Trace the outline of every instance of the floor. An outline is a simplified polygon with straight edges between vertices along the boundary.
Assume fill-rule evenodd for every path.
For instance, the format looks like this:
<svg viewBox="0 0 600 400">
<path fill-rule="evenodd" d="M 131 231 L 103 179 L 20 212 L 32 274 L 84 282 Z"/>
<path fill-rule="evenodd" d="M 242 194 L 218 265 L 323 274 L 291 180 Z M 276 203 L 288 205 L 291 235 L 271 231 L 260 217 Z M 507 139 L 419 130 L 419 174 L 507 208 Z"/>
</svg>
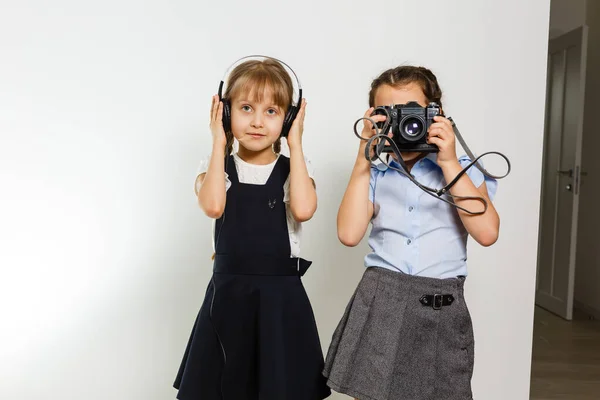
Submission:
<svg viewBox="0 0 600 400">
<path fill-rule="evenodd" d="M 534 322 L 532 375 L 530 400 L 548 400 L 553 399 L 576 400 L 600 400 L 600 320 L 591 320 L 585 315 L 576 311 L 573 321 L 566 321 L 543 309 L 536 307 Z"/>
</svg>

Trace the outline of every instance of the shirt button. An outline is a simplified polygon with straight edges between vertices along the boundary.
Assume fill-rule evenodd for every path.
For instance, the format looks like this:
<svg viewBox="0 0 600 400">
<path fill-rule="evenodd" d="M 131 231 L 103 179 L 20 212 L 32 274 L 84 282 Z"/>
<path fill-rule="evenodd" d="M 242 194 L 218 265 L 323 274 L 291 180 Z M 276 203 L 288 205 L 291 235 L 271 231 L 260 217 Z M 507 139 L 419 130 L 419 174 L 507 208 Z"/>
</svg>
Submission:
<svg viewBox="0 0 600 400">
<path fill-rule="evenodd" d="M 411 206 L 409 208 L 409 212 L 412 212 L 414 208 L 415 207 Z"/>
<path fill-rule="evenodd" d="M 410 239 L 409 240 L 408 238 L 407 243 L 409 246 L 412 242 L 412 240 Z"/>
</svg>

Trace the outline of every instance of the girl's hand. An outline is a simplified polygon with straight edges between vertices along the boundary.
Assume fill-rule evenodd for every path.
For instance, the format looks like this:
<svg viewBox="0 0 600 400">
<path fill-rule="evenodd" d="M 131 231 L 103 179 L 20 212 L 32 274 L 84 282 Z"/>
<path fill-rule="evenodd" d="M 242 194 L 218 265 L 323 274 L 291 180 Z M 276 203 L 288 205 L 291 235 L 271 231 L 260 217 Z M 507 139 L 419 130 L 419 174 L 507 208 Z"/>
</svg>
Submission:
<svg viewBox="0 0 600 400">
<path fill-rule="evenodd" d="M 225 148 L 227 142 L 226 137 L 224 130 L 222 121 L 223 109 L 223 102 L 220 100 L 218 95 L 214 95 L 212 98 L 212 102 L 210 114 L 210 127 L 212 134 L 213 140 L 213 144 Z"/>
<path fill-rule="evenodd" d="M 366 140 L 367 140 L 374 136 L 378 132 L 373 125 L 369 120 L 363 119 L 364 124 L 363 129 L 361 133 L 361 137 Z M 378 114 L 377 115 L 373 115 L 375 108 L 371 107 L 364 114 L 363 118 L 369 118 L 377 122 L 382 122 L 386 121 L 387 117 L 386 115 L 382 115 Z M 388 134 L 389 137 L 392 137 L 391 130 Z"/>
<path fill-rule="evenodd" d="M 455 162 L 459 162 L 456 155 L 455 136 L 452 124 L 447 118 L 440 116 L 434 116 L 434 123 L 429 127 L 427 142 L 438 146 L 439 150 L 437 157 L 438 164 L 445 164 Z"/>
<path fill-rule="evenodd" d="M 369 120 L 363 119 L 363 129 L 360 135 L 363 140 L 360 139 L 359 152 L 362 156 L 363 161 L 365 159 L 364 155 L 364 147 L 367 143 L 367 140 L 376 135 L 378 131 Z M 377 123 L 380 122 L 385 122 L 388 116 L 379 114 L 373 115 L 375 108 L 371 106 L 365 113 L 363 117 L 364 118 L 369 118 Z M 370 157 L 374 157 L 374 147 L 371 147 L 369 150 Z M 394 136 L 390 129 L 388 132 L 387 136 L 391 138 Z M 391 143 L 387 142 L 385 143 L 388 145 Z"/>
<path fill-rule="evenodd" d="M 288 145 L 290 149 L 297 147 L 301 147 L 302 145 L 303 126 L 305 115 L 306 101 L 303 97 L 300 108 L 293 122 L 289 132 L 287 138 Z"/>
</svg>

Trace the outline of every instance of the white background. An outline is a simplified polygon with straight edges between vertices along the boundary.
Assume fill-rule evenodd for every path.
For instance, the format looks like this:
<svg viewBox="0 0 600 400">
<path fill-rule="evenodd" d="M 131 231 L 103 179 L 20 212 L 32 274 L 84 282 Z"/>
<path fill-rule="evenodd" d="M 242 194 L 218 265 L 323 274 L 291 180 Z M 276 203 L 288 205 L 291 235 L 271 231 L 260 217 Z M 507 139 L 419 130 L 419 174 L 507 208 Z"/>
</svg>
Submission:
<svg viewBox="0 0 600 400">
<path fill-rule="evenodd" d="M 170 399 L 176 395 L 171 386 L 211 272 L 210 221 L 197 206 L 192 187 L 198 162 L 211 148 L 208 120 L 209 103 L 228 64 L 247 54 L 267 54 L 283 59 L 298 72 L 308 101 L 304 145 L 317 171 L 319 210 L 305 227 L 302 255 L 315 262 L 304 280 L 315 311 L 324 349 L 363 271 L 366 240 L 357 248 L 345 248 L 336 240 L 335 215 L 355 158 L 358 141 L 352 133 L 353 122 L 365 112 L 370 81 L 385 69 L 404 63 L 424 64 L 436 73 L 444 91 L 444 111 L 453 116 L 474 152 L 498 150 L 510 157 L 514 172 L 500 184 L 496 205 L 501 216 L 501 238 L 491 249 L 470 242 L 467 293 L 476 333 L 475 398 L 489 400 L 528 399 L 543 127 L 549 0 L 459 1 L 303 2 L 299 3 L 108 0 L 93 3 L 69 0 L 39 1 L 3 2 L 0 8 L 0 365 L 0 399 L 58 399 Z M 493 173 L 503 173 L 503 163 L 488 159 L 485 164 Z"/>
</svg>

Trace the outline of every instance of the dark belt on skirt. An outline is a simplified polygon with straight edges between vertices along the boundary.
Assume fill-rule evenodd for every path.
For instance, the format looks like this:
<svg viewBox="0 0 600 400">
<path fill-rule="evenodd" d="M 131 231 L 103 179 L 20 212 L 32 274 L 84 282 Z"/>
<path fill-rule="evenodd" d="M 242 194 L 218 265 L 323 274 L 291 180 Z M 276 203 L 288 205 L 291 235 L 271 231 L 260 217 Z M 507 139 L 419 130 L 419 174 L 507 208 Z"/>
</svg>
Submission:
<svg viewBox="0 0 600 400">
<path fill-rule="evenodd" d="M 260 255 L 251 255 L 245 256 L 221 254 L 216 254 L 214 260 L 213 269 L 213 273 L 224 274 L 257 275 L 282 276 L 303 276 L 313 262 L 297 257 L 283 257 Z"/>
<path fill-rule="evenodd" d="M 447 306 L 451 305 L 454 301 L 454 297 L 450 294 L 436 294 L 432 295 L 423 295 L 420 299 L 421 304 L 425 306 L 430 306 L 436 310 L 440 310 L 443 306 Z"/>
</svg>

